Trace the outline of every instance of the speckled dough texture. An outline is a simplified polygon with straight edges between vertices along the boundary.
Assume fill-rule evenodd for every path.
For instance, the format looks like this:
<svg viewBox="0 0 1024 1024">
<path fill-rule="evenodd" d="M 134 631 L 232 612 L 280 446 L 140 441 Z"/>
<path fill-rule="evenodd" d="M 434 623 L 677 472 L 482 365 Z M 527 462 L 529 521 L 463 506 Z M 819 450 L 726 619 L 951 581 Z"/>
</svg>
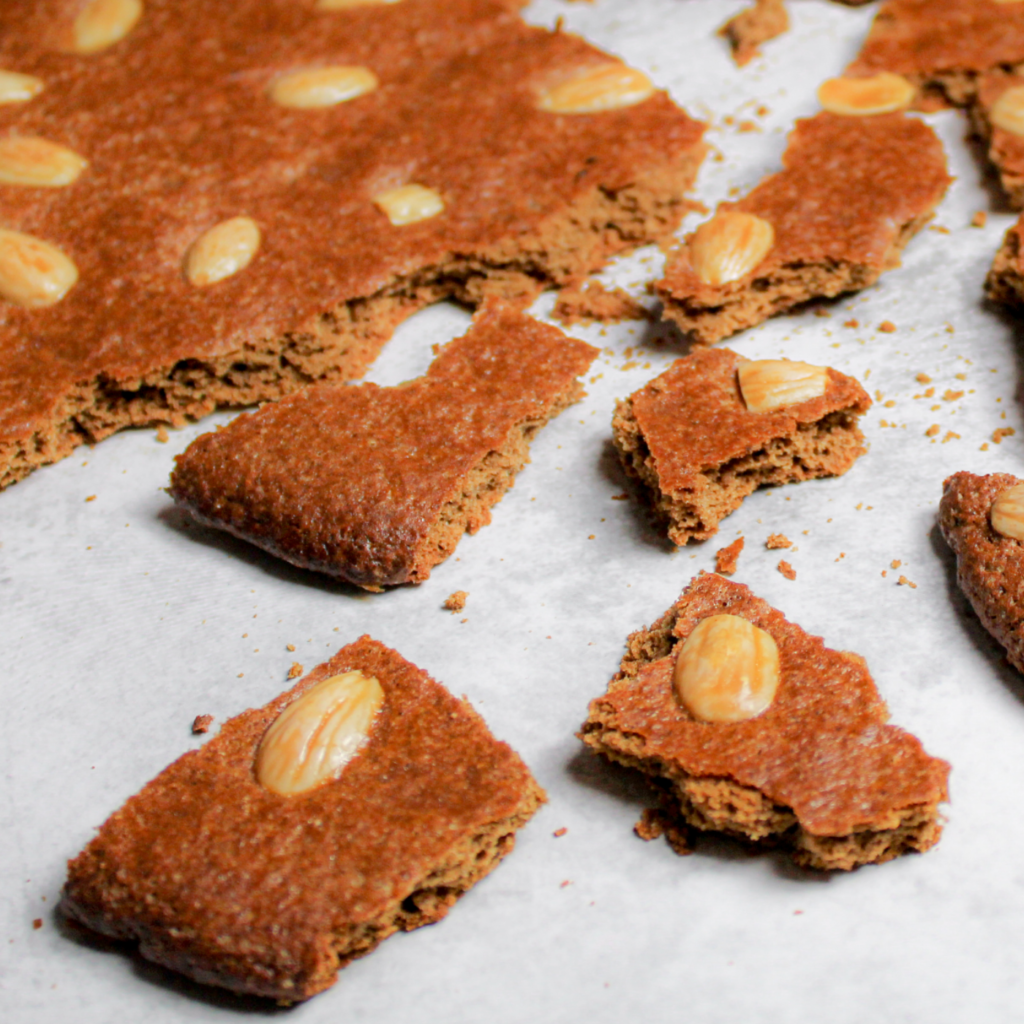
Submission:
<svg viewBox="0 0 1024 1024">
<path fill-rule="evenodd" d="M 450 296 L 475 305 L 489 292 L 526 302 L 542 287 L 563 284 L 601 266 L 612 254 L 671 234 L 689 205 L 684 198 L 704 154 L 703 128 L 659 92 L 633 107 L 586 115 L 553 114 L 537 107 L 544 91 L 592 66 L 616 60 L 575 37 L 525 25 L 511 3 L 494 0 L 416 0 L 327 11 L 297 0 L 146 0 L 140 20 L 124 39 L 101 52 L 78 56 L 68 46 L 78 0 L 6 0 L 0 7 L 0 67 L 40 77 L 46 88 L 29 102 L 0 105 L 0 135 L 38 135 L 71 148 L 90 162 L 82 177 L 64 189 L 0 185 L 3 224 L 58 245 L 76 264 L 81 277 L 63 300 L 46 309 L 25 309 L 0 301 L 0 487 L 126 425 L 168 422 L 279 396 L 312 381 L 360 377 L 398 323 L 425 304 Z M 193 287 L 182 274 L 185 254 L 201 234 L 224 219 L 251 217 L 262 231 L 262 245 L 247 268 L 206 288 Z M 284 73 L 323 64 L 368 67 L 380 81 L 376 90 L 324 109 L 292 109 L 270 101 L 267 90 Z M 380 192 L 412 182 L 439 192 L 445 210 L 425 220 L 395 227 L 372 201 Z"/>
<path fill-rule="evenodd" d="M 499 303 L 489 301 L 477 315 L 468 334 L 445 345 L 424 376 L 389 389 L 373 385 L 316 385 L 233 421 L 226 429 L 200 436 L 177 458 L 170 489 L 173 498 L 203 523 L 225 529 L 297 565 L 312 568 L 368 588 L 426 580 L 432 567 L 450 555 L 464 532 L 474 532 L 490 521 L 490 509 L 512 485 L 516 473 L 529 460 L 528 441 L 545 422 L 583 394 L 578 381 L 599 350 Z"/>
<path fill-rule="evenodd" d="M 1024 307 L 1024 267 L 1021 263 L 1021 245 L 1024 232 L 1024 215 L 1017 222 L 1007 230 L 1000 247 L 997 251 L 985 282 L 985 291 L 992 300 L 1019 309 Z"/>
<path fill-rule="evenodd" d="M 859 382 L 829 367 L 827 389 L 822 396 L 769 412 L 754 413 L 747 409 L 738 385 L 737 366 L 745 358 L 728 349 L 697 349 L 618 405 L 613 420 L 613 441 L 627 475 L 638 482 L 642 494 L 678 546 L 715 535 L 719 522 L 759 487 L 844 474 L 866 450 L 857 420 L 872 404 Z"/>
<path fill-rule="evenodd" d="M 956 556 L 958 584 L 985 628 L 1006 650 L 1008 660 L 1020 671 L 1024 673 L 1024 546 L 1020 541 L 1000 535 L 992 528 L 990 517 L 992 503 L 1000 493 L 1022 481 L 1007 472 L 981 476 L 968 472 L 958 472 L 944 481 L 939 510 L 939 526 L 944 537 Z"/>
<path fill-rule="evenodd" d="M 889 860 L 907 851 L 925 851 L 939 839 L 941 828 L 937 805 L 947 799 L 948 763 L 926 754 L 917 738 L 887 723 L 888 713 L 861 656 L 829 649 L 741 585 L 712 574 L 701 574 L 656 624 L 630 635 L 627 652 L 605 695 L 593 701 L 579 738 L 595 751 L 647 774 L 663 794 L 672 812 L 692 828 L 719 831 L 754 841 L 782 841 L 800 864 L 821 869 L 844 869 Z M 714 724 L 695 721 L 676 699 L 672 679 L 677 649 L 702 619 L 722 612 L 743 617 L 771 635 L 779 648 L 781 677 L 774 702 L 759 717 L 738 723 Z"/>
<path fill-rule="evenodd" d="M 514 847 L 515 834 L 546 797 L 509 745 L 495 740 L 478 714 L 422 671 L 376 641 L 363 636 L 270 703 L 229 720 L 213 740 L 179 758 L 108 819 L 85 850 L 71 862 L 61 905 L 64 913 L 107 936 L 138 942 L 143 956 L 201 982 L 289 1002 L 305 999 L 334 983 L 339 966 L 370 951 L 389 934 L 434 922 Z M 287 705 L 323 678 L 355 669 L 378 678 L 386 696 L 366 744 L 335 780 L 286 798 L 263 789 L 253 775 L 254 755 L 265 731 Z"/>
<path fill-rule="evenodd" d="M 990 0 L 887 0 L 880 6 L 861 52 L 849 69 L 851 74 L 868 75 L 884 71 L 903 75 L 919 89 L 915 104 L 923 110 L 966 105 L 975 97 L 979 73 L 1000 68 L 1007 69 L 1024 62 L 1024 10 L 1019 3 Z"/>
<path fill-rule="evenodd" d="M 700 344 L 711 344 L 809 300 L 863 289 L 878 279 L 882 272 L 899 265 L 899 256 L 907 241 L 931 218 L 950 181 L 942 144 L 929 125 L 899 113 L 849 118 L 824 111 L 813 118 L 798 120 L 782 159 L 784 170 L 767 178 L 742 200 L 720 204 L 716 212 L 735 210 L 753 214 L 769 222 L 774 230 L 774 244 L 763 260 L 742 278 L 719 285 L 708 285 L 694 270 L 687 241 L 670 256 L 657 290 L 664 303 L 664 315 Z"/>
</svg>

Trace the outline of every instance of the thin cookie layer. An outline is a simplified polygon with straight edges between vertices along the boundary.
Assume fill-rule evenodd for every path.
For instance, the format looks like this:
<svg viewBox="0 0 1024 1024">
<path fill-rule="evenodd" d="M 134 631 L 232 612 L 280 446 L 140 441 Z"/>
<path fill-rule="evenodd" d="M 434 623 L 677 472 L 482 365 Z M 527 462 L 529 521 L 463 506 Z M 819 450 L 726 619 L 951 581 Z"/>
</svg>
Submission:
<svg viewBox="0 0 1024 1024">
<path fill-rule="evenodd" d="M 899 113 L 839 114 L 826 111 L 797 123 L 783 157 L 784 169 L 766 179 L 741 201 L 721 203 L 713 216 L 672 253 L 657 291 L 665 306 L 663 315 L 700 344 L 711 344 L 811 299 L 860 290 L 874 283 L 883 272 L 899 265 L 902 247 L 932 216 L 950 181 L 942 144 L 928 125 Z"/>
<path fill-rule="evenodd" d="M 1008 660 L 1020 671 L 1024 672 L 1024 506 L 1020 505 L 1024 482 L 1010 474 L 977 475 L 960 471 L 944 481 L 938 519 L 941 532 L 956 556 L 958 584 L 985 628 L 1006 650 Z M 1015 519 L 1022 524 L 1014 528 Z"/>
<path fill-rule="evenodd" d="M 640 73 L 575 37 L 525 25 L 509 1 L 423 0 L 340 6 L 290 0 L 154 0 L 109 9 L 136 11 L 117 35 L 77 41 L 80 0 L 8 0 L 0 6 L 0 70 L 19 73 L 31 86 L 0 109 L 0 487 L 122 427 L 169 422 L 281 396 L 313 381 L 359 378 L 399 322 L 426 304 L 450 296 L 476 306 L 487 293 L 523 303 L 542 288 L 580 279 L 614 253 L 669 236 L 689 206 L 684 196 L 704 155 L 703 130 Z"/>
<path fill-rule="evenodd" d="M 703 573 L 653 626 L 630 635 L 627 654 L 604 696 L 593 701 L 579 737 L 597 753 L 644 772 L 663 795 L 673 816 L 695 829 L 718 831 L 756 842 L 783 842 L 798 863 L 814 868 L 847 870 L 863 864 L 884 862 L 906 852 L 927 850 L 942 834 L 937 804 L 947 799 L 948 763 L 928 755 L 914 736 L 886 723 L 888 712 L 861 657 L 829 649 L 741 585 Z M 689 684 L 690 637 L 700 646 L 698 661 L 711 666 L 716 697 L 729 696 L 732 683 L 753 680 L 755 697 L 774 665 L 774 689 L 760 709 L 743 708 L 742 686 L 732 688 L 728 710 L 741 712 L 727 720 L 703 698 L 694 699 Z M 708 636 L 725 641 L 724 649 L 706 641 Z"/>
<path fill-rule="evenodd" d="M 498 303 L 485 305 L 466 335 L 445 345 L 424 376 L 390 389 L 371 384 L 313 386 L 233 421 L 227 428 L 198 437 L 178 459 L 169 487 L 173 498 L 204 524 L 224 529 L 294 564 L 324 572 L 368 589 L 428 579 L 432 567 L 449 556 L 464 533 L 474 533 L 490 521 L 490 509 L 512 485 L 516 474 L 529 459 L 528 442 L 544 424 L 583 394 L 576 378 L 587 369 L 599 350 Z"/>
<path fill-rule="evenodd" d="M 230 719 L 213 740 L 179 758 L 109 818 L 83 852 L 71 861 L 61 906 L 64 913 L 106 936 L 138 943 L 143 956 L 198 981 L 289 1003 L 305 999 L 334 984 L 339 967 L 371 951 L 390 934 L 435 922 L 514 847 L 516 833 L 546 798 L 514 750 L 494 738 L 473 709 L 394 651 L 365 636 L 339 652 L 269 704 Z M 284 794 L 273 789 L 280 781 L 263 766 L 275 744 L 272 728 L 316 689 L 339 683 L 355 676 L 357 704 L 376 683 L 377 709 L 362 722 L 363 743 L 339 770 L 300 791 Z M 313 750 L 276 744 L 288 757 L 315 760 L 316 746 L 350 729 L 361 708 L 344 707 L 324 702 L 311 723 Z M 332 728 L 315 732 L 321 716 Z"/>
<path fill-rule="evenodd" d="M 857 419 L 872 405 L 869 397 L 857 381 L 833 369 L 782 360 L 750 361 L 727 349 L 698 349 L 624 401 L 618 402 L 613 421 L 613 440 L 626 473 L 640 484 L 642 495 L 666 525 L 669 538 L 678 546 L 716 534 L 719 522 L 759 487 L 844 474 L 865 450 Z"/>
</svg>

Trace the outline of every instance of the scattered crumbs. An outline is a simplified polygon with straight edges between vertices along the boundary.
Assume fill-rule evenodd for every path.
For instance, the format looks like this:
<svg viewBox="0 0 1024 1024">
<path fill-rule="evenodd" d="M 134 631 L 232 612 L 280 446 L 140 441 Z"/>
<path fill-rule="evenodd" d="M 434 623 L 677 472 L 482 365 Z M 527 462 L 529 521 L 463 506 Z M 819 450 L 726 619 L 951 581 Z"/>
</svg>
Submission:
<svg viewBox="0 0 1024 1024">
<path fill-rule="evenodd" d="M 770 112 L 770 108 L 762 104 L 757 107 L 755 111 L 755 115 L 761 117 L 767 116 Z"/>
<path fill-rule="evenodd" d="M 169 435 L 165 425 L 162 424 L 158 426 L 156 433 L 156 440 L 160 443 L 166 443 L 169 439 Z"/>
<path fill-rule="evenodd" d="M 859 502 L 855 507 L 856 510 L 861 510 L 863 507 L 863 502 Z"/>
<path fill-rule="evenodd" d="M 553 837 L 559 838 L 567 834 L 568 830 L 567 827 L 561 827 L 553 832 Z"/>
<path fill-rule="evenodd" d="M 40 930 L 43 926 L 43 921 L 41 918 L 37 918 L 32 921 L 32 926 L 34 930 Z"/>
<path fill-rule="evenodd" d="M 464 618 L 460 620 L 460 624 L 464 624 L 468 622 L 468 618 Z"/>
<path fill-rule="evenodd" d="M 947 389 L 942 396 L 943 401 L 954 401 L 960 399 L 964 394 L 964 390 L 957 390 Z"/>
<path fill-rule="evenodd" d="M 570 880 L 565 880 L 560 883 L 560 888 L 565 888 L 572 884 Z"/>
<path fill-rule="evenodd" d="M 880 402 L 884 399 L 884 395 L 879 389 L 875 389 L 875 401 Z"/>
<path fill-rule="evenodd" d="M 935 437 L 939 433 L 941 429 L 938 424 L 932 424 L 925 432 L 925 436 L 931 438 Z"/>
<path fill-rule="evenodd" d="M 94 493 L 94 495 L 87 496 L 84 500 L 86 501 L 84 502 L 90 502 L 95 501 L 97 497 Z"/>
<path fill-rule="evenodd" d="M 773 533 L 768 536 L 765 543 L 766 549 L 782 549 L 792 547 L 792 542 L 786 536 L 780 533 Z"/>
<path fill-rule="evenodd" d="M 468 596 L 468 592 L 460 590 L 452 593 L 444 600 L 443 607 L 453 613 L 462 611 L 465 607 Z"/>
<path fill-rule="evenodd" d="M 970 222 L 971 226 L 981 228 L 985 227 L 987 222 L 987 212 L 983 210 L 979 210 L 974 213 Z"/>
<path fill-rule="evenodd" d="M 897 585 L 904 585 L 908 586 L 913 589 L 917 589 L 917 585 L 904 576 L 902 574 L 897 581 Z"/>
<path fill-rule="evenodd" d="M 966 373 L 959 372 L 954 375 L 955 379 L 962 381 L 966 381 L 967 377 Z"/>
<path fill-rule="evenodd" d="M 839 556 L 835 560 L 835 562 L 839 562 L 841 560 L 845 558 L 845 552 L 840 552 Z"/>
<path fill-rule="evenodd" d="M 989 444 L 986 442 L 980 446 L 979 450 L 984 452 L 985 451 L 989 450 Z"/>
<path fill-rule="evenodd" d="M 897 326 L 890 321 L 886 320 L 878 324 L 877 330 L 884 333 L 893 333 L 897 331 Z"/>
<path fill-rule="evenodd" d="M 295 652 L 296 648 L 294 644 L 287 644 L 286 646 L 286 650 L 290 652 Z"/>
<path fill-rule="evenodd" d="M 955 329 L 951 323 L 945 323 L 945 332 L 951 334 L 955 333 Z"/>
<path fill-rule="evenodd" d="M 741 133 L 759 132 L 762 129 L 754 122 L 746 119 L 739 122 L 737 126 L 737 131 Z"/>
<path fill-rule="evenodd" d="M 210 714 L 202 714 L 195 717 L 191 726 L 191 732 L 196 735 L 200 734 L 204 734 L 208 732 L 211 724 L 214 720 L 214 716 Z"/>
<path fill-rule="evenodd" d="M 884 408 L 893 408 L 896 404 L 895 400 L 890 399 L 884 402 Z"/>
<path fill-rule="evenodd" d="M 738 558 L 744 546 L 745 539 L 741 536 L 727 546 L 717 551 L 715 557 L 716 572 L 723 575 L 731 575 L 736 571 Z"/>
<path fill-rule="evenodd" d="M 1011 427 L 1006 427 L 1004 428 L 997 428 L 993 433 L 991 439 L 994 444 L 1000 444 L 1003 438 L 1013 436 L 1015 433 L 1015 429 Z"/>
<path fill-rule="evenodd" d="M 926 398 L 930 398 L 934 397 L 935 391 L 935 387 L 929 387 L 923 392 L 922 397 Z"/>
<path fill-rule="evenodd" d="M 238 673 L 237 678 L 242 678 L 244 677 L 244 673 Z"/>
<path fill-rule="evenodd" d="M 587 539 L 590 540 L 596 539 L 596 535 L 594 534 L 590 534 Z"/>
<path fill-rule="evenodd" d="M 898 569 L 902 564 L 901 560 L 897 559 L 893 559 L 890 564 L 890 568 L 894 569 Z"/>
<path fill-rule="evenodd" d="M 931 383 L 932 379 L 930 376 L 925 373 L 921 372 L 916 375 L 916 381 L 921 384 L 926 384 Z"/>
<path fill-rule="evenodd" d="M 943 438 L 941 443 L 946 443 L 951 440 L 956 439 L 961 439 L 961 435 L 951 430 L 949 430 Z"/>
<path fill-rule="evenodd" d="M 939 404 L 935 404 L 930 407 L 930 411 L 935 411 L 941 409 L 941 405 Z"/>
<path fill-rule="evenodd" d="M 881 571 L 881 575 L 883 578 L 887 577 L 887 570 L 882 569 L 884 570 Z"/>
<path fill-rule="evenodd" d="M 843 322 L 843 326 L 848 328 L 855 329 L 859 327 L 859 321 L 856 319 L 851 319 Z"/>
<path fill-rule="evenodd" d="M 930 225 L 929 230 L 942 234 L 950 234 L 950 229 L 942 225 Z"/>
<path fill-rule="evenodd" d="M 781 560 L 778 564 L 777 569 L 785 578 L 792 581 L 796 579 L 796 573 L 792 566 L 785 560 Z"/>
<path fill-rule="evenodd" d="M 248 633 L 243 633 L 242 636 L 242 638 L 248 638 Z"/>
<path fill-rule="evenodd" d="M 288 671 L 287 678 L 292 679 L 297 678 L 302 675 L 304 670 L 303 665 L 297 662 L 294 662 Z"/>
</svg>

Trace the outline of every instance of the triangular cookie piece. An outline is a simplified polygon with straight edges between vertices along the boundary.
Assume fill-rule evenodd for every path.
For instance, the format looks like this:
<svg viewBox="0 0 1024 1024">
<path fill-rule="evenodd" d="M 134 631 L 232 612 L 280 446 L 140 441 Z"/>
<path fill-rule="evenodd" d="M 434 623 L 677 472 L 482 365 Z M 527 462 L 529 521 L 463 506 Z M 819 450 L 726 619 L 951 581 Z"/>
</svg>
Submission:
<svg viewBox="0 0 1024 1024">
<path fill-rule="evenodd" d="M 982 476 L 960 471 L 946 480 L 939 508 L 939 526 L 944 537 L 956 555 L 958 584 L 986 629 L 1006 650 L 1008 659 L 1019 671 L 1024 672 L 1024 481 L 1010 474 L 1000 473 Z"/>
<path fill-rule="evenodd" d="M 593 701 L 580 737 L 591 748 L 620 763 L 640 769 L 661 790 L 673 816 L 693 828 L 718 831 L 755 841 L 783 841 L 800 864 L 821 869 L 847 869 L 930 848 L 942 833 L 937 805 L 947 799 L 948 763 L 926 754 L 917 738 L 887 723 L 887 711 L 861 656 L 829 649 L 743 586 L 703 573 L 653 626 L 630 635 L 627 654 L 605 695 Z"/>
<path fill-rule="evenodd" d="M 468 333 L 445 346 L 423 377 L 387 389 L 371 384 L 312 387 L 233 421 L 226 429 L 201 436 L 178 458 L 169 489 L 176 501 L 205 524 L 225 529 L 292 563 L 336 576 L 368 589 L 428 579 L 432 567 L 449 556 L 464 532 L 473 533 L 490 521 L 490 509 L 512 485 L 517 472 L 529 459 L 528 442 L 541 426 L 583 394 L 578 378 L 598 354 L 598 349 L 495 302 L 479 313 Z"/>
<path fill-rule="evenodd" d="M 179 758 L 109 818 L 83 852 L 71 862 L 61 908 L 74 919 L 110 937 L 138 942 L 143 956 L 201 982 L 289 1002 L 305 999 L 334 983 L 339 967 L 371 950 L 391 933 L 435 922 L 514 847 L 515 833 L 546 798 L 514 750 L 494 738 L 472 708 L 391 649 L 363 636 L 270 703 L 229 720 L 213 740 Z M 326 777 L 310 779 L 318 764 L 330 767 Z"/>
</svg>

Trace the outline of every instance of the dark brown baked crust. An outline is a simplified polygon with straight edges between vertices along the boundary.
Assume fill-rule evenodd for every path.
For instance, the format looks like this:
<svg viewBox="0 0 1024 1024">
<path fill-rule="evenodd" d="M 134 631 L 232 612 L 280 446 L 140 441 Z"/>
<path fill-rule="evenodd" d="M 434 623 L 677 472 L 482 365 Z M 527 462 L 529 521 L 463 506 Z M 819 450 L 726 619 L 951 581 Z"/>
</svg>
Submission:
<svg viewBox="0 0 1024 1024">
<path fill-rule="evenodd" d="M 985 628 L 1006 650 L 1008 661 L 1024 673 L 1024 545 L 1015 539 L 1001 536 L 991 527 L 990 509 L 997 495 L 1022 481 L 1011 474 L 1001 473 L 982 476 L 959 471 L 944 481 L 938 516 L 941 532 L 956 556 L 958 584 Z"/>
<path fill-rule="evenodd" d="M 639 482 L 643 496 L 667 527 L 669 538 L 678 546 L 716 534 L 719 522 L 759 487 L 845 473 L 865 450 L 857 420 L 870 406 L 872 401 L 856 380 L 829 368 L 826 394 L 773 412 L 755 413 L 748 410 L 740 393 L 736 370 L 743 357 L 728 349 L 697 349 L 617 406 L 613 421 L 613 440 L 626 473 Z"/>
<path fill-rule="evenodd" d="M 1024 215 L 1016 223 L 1008 229 L 994 259 L 985 281 L 985 290 L 988 297 L 997 302 L 1014 307 L 1024 307 L 1024 269 L 1021 262 L 1021 246 L 1024 229 Z"/>
<path fill-rule="evenodd" d="M 979 74 L 999 68 L 1009 69 L 1024 62 L 1024 11 L 1016 3 L 1000 3 L 995 0 L 886 0 L 879 8 L 861 52 L 849 69 L 849 73 L 866 75 L 886 71 L 903 75 L 919 89 L 916 104 L 921 109 L 935 109 L 948 106 L 965 106 L 975 98 Z"/>
<path fill-rule="evenodd" d="M 583 394 L 576 378 L 585 371 L 599 350 L 498 303 L 486 304 L 467 334 L 444 347 L 424 376 L 389 389 L 372 385 L 316 385 L 233 421 L 226 429 L 199 436 L 177 460 L 169 492 L 202 523 L 225 529 L 297 565 L 313 568 L 367 588 L 426 580 L 432 567 L 448 556 L 466 531 L 473 533 L 490 521 L 490 509 L 512 485 L 516 473 L 529 460 L 528 441 L 547 421 Z"/>
<path fill-rule="evenodd" d="M 885 723 L 889 714 L 861 657 L 829 649 L 742 586 L 712 574 L 701 574 L 656 624 L 630 635 L 627 652 L 605 695 L 593 701 L 579 738 L 612 760 L 644 771 L 667 797 L 674 812 L 693 828 L 726 832 L 753 841 L 771 840 L 786 843 L 799 863 L 820 869 L 847 869 L 933 846 L 942 832 L 936 805 L 947 798 L 948 763 L 927 755 L 916 737 Z M 672 682 L 676 648 L 705 617 L 721 613 L 742 616 L 770 634 L 778 644 L 782 676 L 774 702 L 761 716 L 739 723 L 711 724 L 694 721 L 675 698 Z"/>
<path fill-rule="evenodd" d="M 61 906 L 64 913 L 106 936 L 138 942 L 143 956 L 201 982 L 289 1002 L 305 999 L 334 983 L 339 966 L 370 951 L 389 934 L 436 921 L 514 847 L 514 835 L 546 797 L 510 746 L 494 739 L 479 715 L 422 671 L 379 643 L 363 636 L 272 702 L 227 721 L 215 739 L 179 758 L 109 818 L 83 852 L 71 861 Z M 337 779 L 291 798 L 273 794 L 255 782 L 252 761 L 264 732 L 286 705 L 321 679 L 354 669 L 377 677 L 386 694 L 367 743 Z"/>
<path fill-rule="evenodd" d="M 811 299 L 867 288 L 885 271 L 899 265 L 899 256 L 906 243 L 930 218 L 950 183 L 942 143 L 927 124 L 899 113 L 862 117 L 847 117 L 825 112 L 797 122 L 783 157 L 784 170 L 767 178 L 741 201 L 721 203 L 716 212 L 738 210 L 766 219 L 774 229 L 774 245 L 759 265 L 739 280 L 716 286 L 705 283 L 693 269 L 687 242 L 672 253 L 657 291 L 664 304 L 664 315 L 699 343 L 710 344 Z"/>
<path fill-rule="evenodd" d="M 689 118 L 661 92 L 632 108 L 589 115 L 551 114 L 536 107 L 541 91 L 582 68 L 614 60 L 576 37 L 524 25 L 509 3 L 492 0 L 416 0 L 330 11 L 293 0 L 147 0 L 142 17 L 125 40 L 84 58 L 64 46 L 79 0 L 6 0 L 0 7 L 0 67 L 39 76 L 47 87 L 30 102 L 0 106 L 0 134 L 41 135 L 85 155 L 91 164 L 73 185 L 58 190 L 0 185 L 4 226 L 36 235 L 61 247 L 77 263 L 81 279 L 58 305 L 30 311 L 0 302 L 0 487 L 121 427 L 201 416 L 217 406 L 252 404 L 318 380 L 360 377 L 398 322 L 428 302 L 451 296 L 475 305 L 487 292 L 525 301 L 541 287 L 580 278 L 619 251 L 670 235 L 689 206 L 683 198 L 703 157 L 702 124 Z M 269 101 L 266 88 L 283 72 L 320 63 L 370 66 L 382 83 L 376 91 L 323 110 L 293 110 Z M 241 214 L 257 220 L 263 245 L 247 269 L 204 289 L 190 286 L 181 271 L 188 245 L 213 224 Z M 441 192 L 446 206 L 437 217 L 395 228 L 372 202 L 374 194 L 412 179 Z"/>
</svg>

